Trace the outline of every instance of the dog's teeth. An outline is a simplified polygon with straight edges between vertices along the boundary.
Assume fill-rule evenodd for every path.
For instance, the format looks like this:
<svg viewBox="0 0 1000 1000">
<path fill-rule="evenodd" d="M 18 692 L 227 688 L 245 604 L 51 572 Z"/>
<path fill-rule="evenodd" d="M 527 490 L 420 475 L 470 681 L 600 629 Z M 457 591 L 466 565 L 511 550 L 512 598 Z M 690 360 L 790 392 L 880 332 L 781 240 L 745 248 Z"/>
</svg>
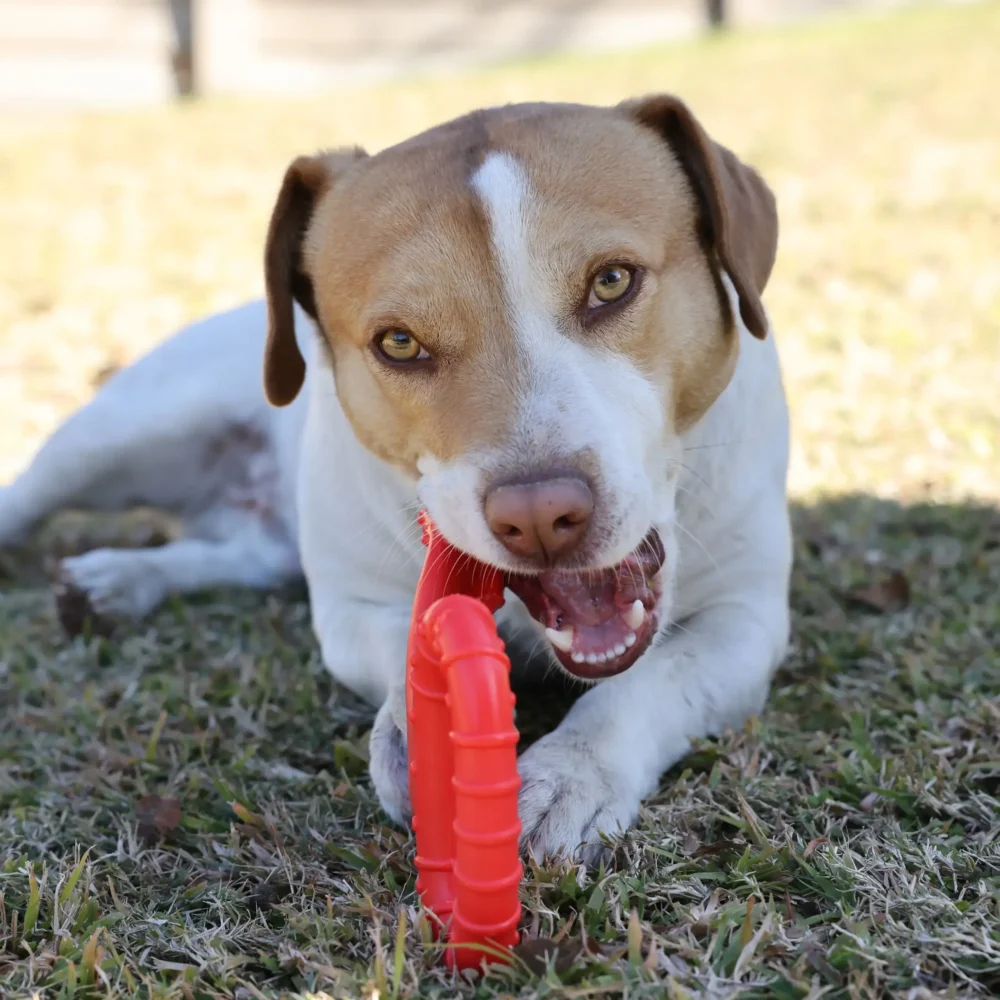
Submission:
<svg viewBox="0 0 1000 1000">
<path fill-rule="evenodd" d="M 624 645 L 626 648 L 630 648 L 634 645 L 637 640 L 636 634 L 630 632 L 624 639 Z"/>
<path fill-rule="evenodd" d="M 572 655 L 572 662 L 579 664 L 586 662 L 586 656 L 581 652 L 577 652 Z"/>
<path fill-rule="evenodd" d="M 607 661 L 608 657 L 606 653 L 602 652 L 602 653 L 597 654 L 597 663 L 604 663 Z"/>
<path fill-rule="evenodd" d="M 589 664 L 596 664 L 598 661 L 596 653 L 591 653 L 586 656 L 586 662 Z"/>
<path fill-rule="evenodd" d="M 574 631 L 572 625 L 560 630 L 556 630 L 552 628 L 546 628 L 545 632 L 551 644 L 558 649 L 566 653 L 571 651 L 574 635 Z"/>
<path fill-rule="evenodd" d="M 615 655 L 619 656 L 623 655 L 626 651 L 627 646 L 623 643 L 619 643 L 614 647 L 614 651 Z"/>
<path fill-rule="evenodd" d="M 632 631 L 638 630 L 642 626 L 645 616 L 645 609 L 642 601 L 637 598 L 629 610 L 622 614 L 622 618 Z"/>
</svg>

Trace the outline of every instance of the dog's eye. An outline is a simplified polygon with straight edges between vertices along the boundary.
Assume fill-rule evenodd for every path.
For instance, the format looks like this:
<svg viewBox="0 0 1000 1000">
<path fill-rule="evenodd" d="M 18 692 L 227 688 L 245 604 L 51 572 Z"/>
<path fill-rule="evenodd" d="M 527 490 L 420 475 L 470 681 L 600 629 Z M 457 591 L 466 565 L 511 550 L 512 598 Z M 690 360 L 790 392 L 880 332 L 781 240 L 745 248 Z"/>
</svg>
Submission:
<svg viewBox="0 0 1000 1000">
<path fill-rule="evenodd" d="M 429 356 L 414 336 L 406 330 L 393 329 L 381 333 L 376 340 L 377 346 L 384 357 L 395 362 L 409 362 L 427 359 Z"/>
<path fill-rule="evenodd" d="M 591 283 L 588 306 L 594 307 L 613 302 L 622 298 L 629 290 L 633 284 L 634 273 L 631 269 L 623 265 L 616 264 L 604 267 L 596 273 Z"/>
</svg>

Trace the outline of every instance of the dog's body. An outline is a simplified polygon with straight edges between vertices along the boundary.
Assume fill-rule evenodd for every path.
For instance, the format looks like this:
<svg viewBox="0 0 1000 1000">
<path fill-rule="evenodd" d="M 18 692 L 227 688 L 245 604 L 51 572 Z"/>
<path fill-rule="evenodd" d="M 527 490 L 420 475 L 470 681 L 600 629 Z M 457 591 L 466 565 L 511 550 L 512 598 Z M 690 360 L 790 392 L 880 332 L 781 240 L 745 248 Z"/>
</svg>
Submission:
<svg viewBox="0 0 1000 1000">
<path fill-rule="evenodd" d="M 682 105 L 666 98 L 615 109 L 544 106 L 494 110 L 451 123 L 369 160 L 358 151 L 295 161 L 278 201 L 267 246 L 268 299 L 190 327 L 114 378 L 46 444 L 24 475 L 0 493 L 0 546 L 21 539 L 38 520 L 60 507 L 154 505 L 179 513 L 188 537 L 157 550 L 92 552 L 64 562 L 63 581 L 102 614 L 142 617 L 170 593 L 226 584 L 269 587 L 305 572 L 322 659 L 338 679 L 380 707 L 371 741 L 372 775 L 381 800 L 396 820 L 408 815 L 402 698 L 406 637 L 413 592 L 423 559 L 415 514 L 424 505 L 453 544 L 507 572 L 510 594 L 501 625 L 523 661 L 555 665 L 595 685 L 579 698 L 562 724 L 521 756 L 521 811 L 526 843 L 536 853 L 594 851 L 600 837 L 634 821 L 641 800 L 695 739 L 759 712 L 787 641 L 790 544 L 785 486 L 789 426 L 776 353 L 759 297 L 773 262 L 776 231 L 770 194 L 756 175 L 707 139 Z M 259 390 L 261 364 L 270 401 Z"/>
</svg>

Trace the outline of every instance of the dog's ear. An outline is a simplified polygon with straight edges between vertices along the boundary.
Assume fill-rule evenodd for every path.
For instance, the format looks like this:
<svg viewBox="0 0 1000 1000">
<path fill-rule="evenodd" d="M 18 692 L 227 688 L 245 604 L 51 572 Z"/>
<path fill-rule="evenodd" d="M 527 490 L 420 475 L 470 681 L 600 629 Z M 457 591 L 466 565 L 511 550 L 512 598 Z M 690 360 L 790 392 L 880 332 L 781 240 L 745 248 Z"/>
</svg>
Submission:
<svg viewBox="0 0 1000 1000">
<path fill-rule="evenodd" d="M 689 109 L 675 97 L 662 95 L 627 102 L 620 107 L 642 126 L 652 129 L 670 145 L 692 183 L 701 204 L 704 233 L 720 264 L 729 275 L 739 296 L 741 317 L 751 333 L 762 340 L 767 334 L 768 321 L 761 297 L 775 261 L 778 237 L 778 221 L 774 196 L 757 172 L 743 163 L 729 150 L 711 140 Z"/>
<path fill-rule="evenodd" d="M 296 158 L 288 167 L 272 213 L 266 241 L 265 258 L 265 281 L 268 317 L 268 331 L 264 362 L 264 385 L 267 398 L 274 406 L 284 406 L 293 401 L 302 387 L 305 375 L 305 363 L 295 336 L 293 302 L 297 302 L 315 321 L 317 314 L 312 280 L 305 270 L 302 257 L 303 243 L 317 202 L 351 164 L 367 155 L 363 150 L 356 149 Z"/>
</svg>

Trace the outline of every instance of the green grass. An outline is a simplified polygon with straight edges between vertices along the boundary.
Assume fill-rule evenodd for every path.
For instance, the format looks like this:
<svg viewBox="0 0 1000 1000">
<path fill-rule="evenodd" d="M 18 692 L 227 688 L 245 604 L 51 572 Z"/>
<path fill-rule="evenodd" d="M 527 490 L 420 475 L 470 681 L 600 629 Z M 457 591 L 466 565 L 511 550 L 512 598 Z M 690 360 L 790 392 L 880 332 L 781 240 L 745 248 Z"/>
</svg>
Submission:
<svg viewBox="0 0 1000 1000">
<path fill-rule="evenodd" d="M 361 141 L 373 149 L 472 106 L 528 96 L 603 101 L 663 88 L 683 93 L 714 133 L 761 167 L 779 193 L 783 247 L 768 299 L 779 333 L 795 428 L 795 641 L 764 716 L 742 731 L 705 743 L 666 778 L 616 852 L 614 871 L 532 870 L 523 885 L 527 946 L 519 963 L 476 986 L 455 984 L 426 944 L 413 890 L 412 843 L 384 823 L 365 776 L 369 710 L 334 685 L 320 665 L 301 590 L 266 596 L 223 592 L 169 605 L 149 624 L 111 639 L 65 641 L 56 627 L 45 579 L 54 557 L 108 535 L 135 542 L 150 526 L 141 516 L 120 525 L 61 517 L 23 553 L 0 554 L 0 996 L 189 998 L 305 996 L 811 997 L 962 996 L 1000 994 L 1000 132 L 996 82 L 1000 5 L 919 9 L 598 59 L 567 59 L 309 100 L 204 103 L 127 115 L 81 117 L 0 131 L 0 473 L 12 475 L 59 418 L 89 396 L 102 368 L 131 359 L 186 319 L 259 293 L 262 232 L 285 160 L 319 145 Z M 878 612 L 849 597 L 902 571 L 910 598 Z"/>
</svg>

